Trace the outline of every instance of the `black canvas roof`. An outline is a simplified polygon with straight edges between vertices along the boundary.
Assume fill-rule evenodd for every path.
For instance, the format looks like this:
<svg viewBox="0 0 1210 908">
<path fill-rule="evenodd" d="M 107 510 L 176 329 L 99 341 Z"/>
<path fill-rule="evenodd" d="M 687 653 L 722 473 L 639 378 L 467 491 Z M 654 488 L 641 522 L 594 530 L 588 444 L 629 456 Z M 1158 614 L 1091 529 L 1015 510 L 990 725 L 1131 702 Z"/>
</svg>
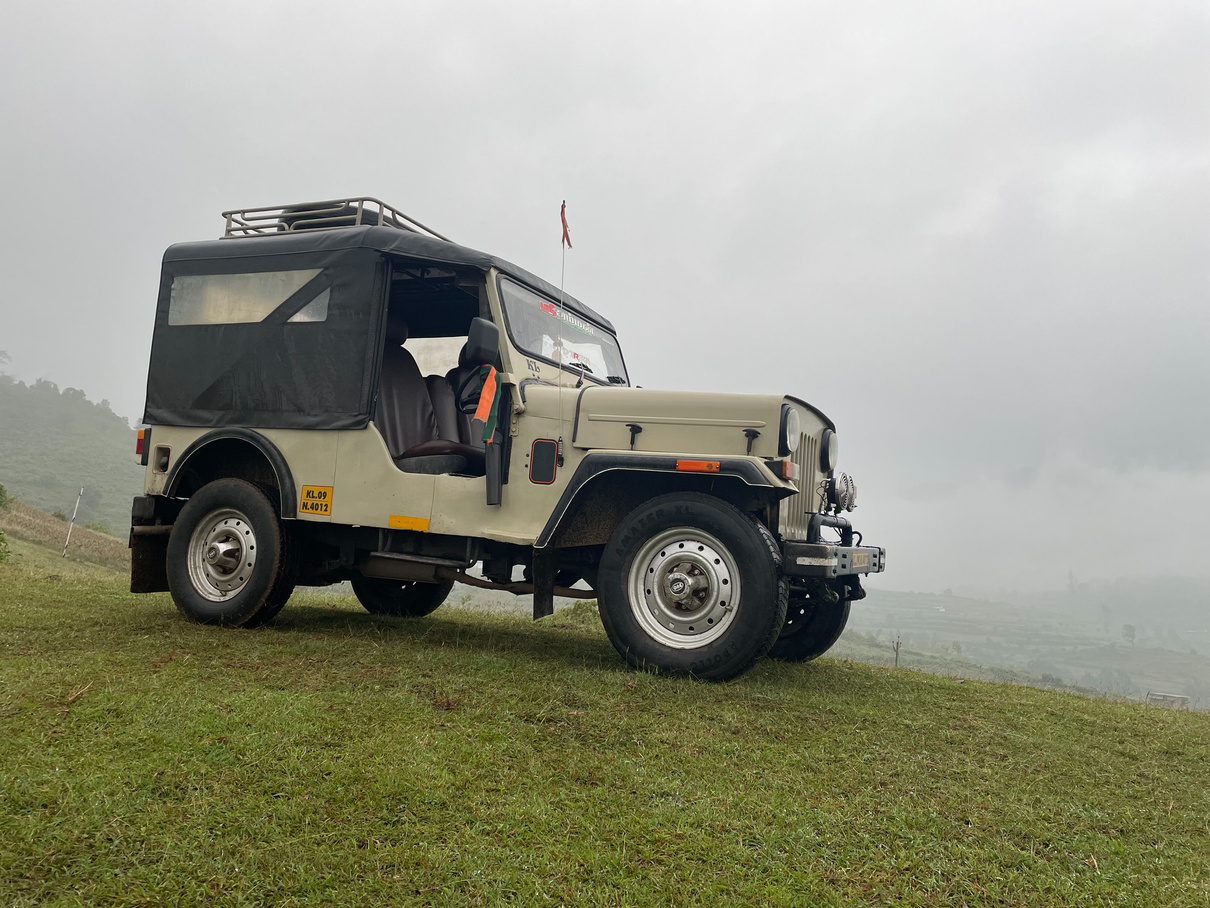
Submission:
<svg viewBox="0 0 1210 908">
<path fill-rule="evenodd" d="M 521 268 L 495 256 L 413 232 L 379 226 L 359 226 L 339 229 L 299 231 L 279 235 L 221 239 L 175 244 L 165 252 L 164 263 L 222 260 L 228 261 L 277 255 L 314 253 L 330 255 L 346 250 L 368 249 L 386 254 L 430 261 L 435 263 L 474 268 L 486 272 L 493 267 L 557 301 L 559 297 L 559 288 Z M 571 296 L 564 294 L 563 301 L 567 308 L 614 332 L 610 321 Z"/>
</svg>

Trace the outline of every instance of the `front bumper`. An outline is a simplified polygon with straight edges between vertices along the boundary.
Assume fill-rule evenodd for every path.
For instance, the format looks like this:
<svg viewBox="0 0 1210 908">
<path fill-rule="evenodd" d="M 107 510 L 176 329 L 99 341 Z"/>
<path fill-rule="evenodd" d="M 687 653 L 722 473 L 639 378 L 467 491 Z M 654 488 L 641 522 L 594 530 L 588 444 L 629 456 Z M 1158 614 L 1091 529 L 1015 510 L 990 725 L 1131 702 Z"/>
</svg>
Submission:
<svg viewBox="0 0 1210 908">
<path fill-rule="evenodd" d="M 789 576 L 821 578 L 834 578 L 851 575 L 882 572 L 885 568 L 885 549 L 872 546 L 839 545 L 786 541 L 783 546 L 782 572 Z"/>
</svg>

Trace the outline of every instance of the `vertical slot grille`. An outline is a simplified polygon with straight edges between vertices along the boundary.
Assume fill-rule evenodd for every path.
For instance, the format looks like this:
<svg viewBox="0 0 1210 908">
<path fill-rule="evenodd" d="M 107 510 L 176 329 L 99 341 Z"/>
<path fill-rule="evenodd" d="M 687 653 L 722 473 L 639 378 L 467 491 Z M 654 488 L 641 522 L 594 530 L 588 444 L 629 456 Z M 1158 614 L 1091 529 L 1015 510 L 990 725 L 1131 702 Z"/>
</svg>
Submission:
<svg viewBox="0 0 1210 908">
<path fill-rule="evenodd" d="M 803 439 L 792 458 L 798 469 L 798 494 L 790 496 L 782 501 L 780 507 L 780 529 L 783 538 L 801 540 L 807 538 L 810 512 L 814 510 L 815 502 L 816 466 L 818 459 L 818 437 L 808 436 Z"/>
</svg>

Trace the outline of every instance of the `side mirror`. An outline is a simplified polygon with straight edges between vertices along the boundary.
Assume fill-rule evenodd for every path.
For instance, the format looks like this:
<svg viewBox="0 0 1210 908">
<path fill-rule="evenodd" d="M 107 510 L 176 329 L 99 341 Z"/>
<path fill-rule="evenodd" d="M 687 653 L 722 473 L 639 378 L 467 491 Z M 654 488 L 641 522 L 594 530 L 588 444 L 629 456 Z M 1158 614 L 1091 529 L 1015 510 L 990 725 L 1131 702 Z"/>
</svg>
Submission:
<svg viewBox="0 0 1210 908">
<path fill-rule="evenodd" d="M 472 320 L 469 328 L 466 346 L 466 353 L 467 361 L 476 365 L 488 364 L 498 365 L 500 348 L 499 329 L 497 325 L 485 319 L 477 317 Z"/>
</svg>

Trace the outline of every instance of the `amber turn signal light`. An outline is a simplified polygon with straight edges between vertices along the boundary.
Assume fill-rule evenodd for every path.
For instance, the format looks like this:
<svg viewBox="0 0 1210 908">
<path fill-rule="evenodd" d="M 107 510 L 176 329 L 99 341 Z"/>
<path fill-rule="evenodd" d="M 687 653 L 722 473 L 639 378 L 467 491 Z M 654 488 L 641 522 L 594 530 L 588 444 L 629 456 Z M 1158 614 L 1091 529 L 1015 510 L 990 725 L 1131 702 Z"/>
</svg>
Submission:
<svg viewBox="0 0 1210 908">
<path fill-rule="evenodd" d="M 712 473 L 719 473 L 721 468 L 721 461 L 689 460 L 676 460 L 676 468 L 678 471 Z"/>
<path fill-rule="evenodd" d="M 785 480 L 796 480 L 798 477 L 798 466 L 794 461 L 787 459 L 780 460 L 766 461 L 767 465 L 774 474 Z"/>
</svg>

